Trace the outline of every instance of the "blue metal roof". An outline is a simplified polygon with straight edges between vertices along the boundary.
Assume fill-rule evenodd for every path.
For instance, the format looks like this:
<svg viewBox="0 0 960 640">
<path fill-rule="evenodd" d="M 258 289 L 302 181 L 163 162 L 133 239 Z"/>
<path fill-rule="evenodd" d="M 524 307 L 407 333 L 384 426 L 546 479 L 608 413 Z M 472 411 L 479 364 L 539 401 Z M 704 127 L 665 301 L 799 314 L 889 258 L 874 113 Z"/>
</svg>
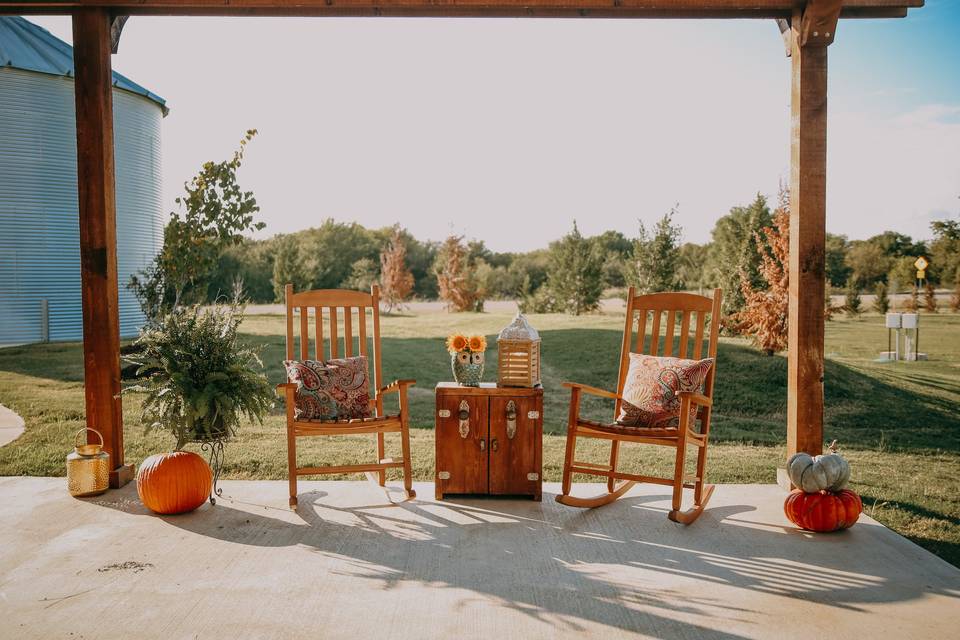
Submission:
<svg viewBox="0 0 960 640">
<path fill-rule="evenodd" d="M 0 16 L 0 67 L 8 67 L 54 75 L 73 77 L 74 72 L 72 47 L 42 28 L 19 16 Z M 143 96 L 159 104 L 163 110 L 164 115 L 169 112 L 164 99 L 117 72 L 113 72 L 113 86 Z"/>
</svg>

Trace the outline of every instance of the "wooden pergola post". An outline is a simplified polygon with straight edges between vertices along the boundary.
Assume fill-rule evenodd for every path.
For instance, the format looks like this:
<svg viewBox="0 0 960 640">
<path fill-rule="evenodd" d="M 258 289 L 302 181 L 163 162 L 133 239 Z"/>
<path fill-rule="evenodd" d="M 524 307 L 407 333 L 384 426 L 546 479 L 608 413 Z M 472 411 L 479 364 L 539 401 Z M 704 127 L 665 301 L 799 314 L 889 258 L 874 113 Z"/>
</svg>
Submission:
<svg viewBox="0 0 960 640">
<path fill-rule="evenodd" d="M 78 188 L 86 418 L 87 426 L 100 431 L 111 460 L 110 485 L 118 488 L 133 478 L 133 467 L 124 463 L 122 406 L 120 396 L 118 282 L 117 269 L 111 50 L 111 16 L 105 8 L 78 9 L 73 16 L 73 33 L 78 171 Z"/>
<path fill-rule="evenodd" d="M 827 47 L 833 40 L 842 2 L 838 0 L 809 0 L 804 9 L 794 10 L 789 32 L 792 73 L 790 206 L 788 373 L 788 456 L 800 451 L 814 455 L 822 453 L 824 396 L 823 376 L 824 370 L 825 223 L 826 191 L 827 97 Z"/>
</svg>

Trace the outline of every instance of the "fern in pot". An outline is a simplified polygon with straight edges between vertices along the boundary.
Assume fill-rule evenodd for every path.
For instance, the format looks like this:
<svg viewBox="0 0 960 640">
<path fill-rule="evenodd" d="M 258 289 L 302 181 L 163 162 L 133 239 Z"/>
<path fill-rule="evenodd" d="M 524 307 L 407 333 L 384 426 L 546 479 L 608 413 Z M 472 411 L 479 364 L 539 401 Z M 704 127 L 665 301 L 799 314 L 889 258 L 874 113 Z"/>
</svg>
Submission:
<svg viewBox="0 0 960 640">
<path fill-rule="evenodd" d="M 177 439 L 174 452 L 151 456 L 141 464 L 137 477 L 138 491 L 145 505 L 159 513 L 177 513 L 194 509 L 209 496 L 216 477 L 201 457 L 181 449 L 189 442 L 199 442 L 209 449 L 217 476 L 222 458 L 223 442 L 233 435 L 244 419 L 260 422 L 273 403 L 273 392 L 262 370 L 263 366 L 256 349 L 243 344 L 238 338 L 238 329 L 243 317 L 243 307 L 236 301 L 228 305 L 205 309 L 197 307 L 177 309 L 154 327 L 145 329 L 136 342 L 143 351 L 128 360 L 137 366 L 138 383 L 126 391 L 143 393 L 142 417 L 148 429 L 167 430 Z"/>
</svg>

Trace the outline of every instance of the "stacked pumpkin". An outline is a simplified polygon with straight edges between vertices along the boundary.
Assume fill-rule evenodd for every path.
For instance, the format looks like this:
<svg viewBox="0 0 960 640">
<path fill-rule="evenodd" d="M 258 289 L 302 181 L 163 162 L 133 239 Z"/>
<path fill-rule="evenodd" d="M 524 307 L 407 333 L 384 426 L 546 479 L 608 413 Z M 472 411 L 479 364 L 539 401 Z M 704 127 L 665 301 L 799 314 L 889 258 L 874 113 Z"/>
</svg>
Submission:
<svg viewBox="0 0 960 640">
<path fill-rule="evenodd" d="M 793 523 L 804 529 L 817 532 L 826 532 L 849 528 L 857 521 L 862 510 L 862 501 L 856 493 L 846 488 L 850 475 L 849 463 L 836 452 L 836 442 L 830 446 L 831 452 L 825 455 L 811 456 L 806 453 L 797 453 L 788 460 L 787 469 L 790 480 L 796 488 L 788 496 L 784 505 L 785 516 Z"/>
</svg>

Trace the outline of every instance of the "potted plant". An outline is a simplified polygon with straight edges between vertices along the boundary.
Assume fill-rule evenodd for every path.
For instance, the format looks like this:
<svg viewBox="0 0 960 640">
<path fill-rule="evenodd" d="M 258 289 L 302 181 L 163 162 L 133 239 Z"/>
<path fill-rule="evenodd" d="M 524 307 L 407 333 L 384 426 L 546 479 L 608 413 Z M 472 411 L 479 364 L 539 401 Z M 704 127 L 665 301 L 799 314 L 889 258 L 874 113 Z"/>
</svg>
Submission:
<svg viewBox="0 0 960 640">
<path fill-rule="evenodd" d="M 177 309 L 154 326 L 144 330 L 135 343 L 143 349 L 136 357 L 127 358 L 137 366 L 138 383 L 126 391 L 143 393 L 142 417 L 148 429 L 167 430 L 175 436 L 176 444 L 173 452 L 150 457 L 142 464 L 138 473 L 138 491 L 146 506 L 160 513 L 175 513 L 192 510 L 201 504 L 215 484 L 222 455 L 223 442 L 233 435 L 243 418 L 260 422 L 272 405 L 272 390 L 262 370 L 263 366 L 256 350 L 238 340 L 238 328 L 243 318 L 243 308 L 236 299 L 232 304 L 205 309 L 198 307 Z M 181 451 L 190 442 L 198 442 L 211 450 L 216 475 L 212 475 L 206 463 L 197 454 Z M 190 499 L 179 499 L 170 492 L 188 495 Z"/>
</svg>

